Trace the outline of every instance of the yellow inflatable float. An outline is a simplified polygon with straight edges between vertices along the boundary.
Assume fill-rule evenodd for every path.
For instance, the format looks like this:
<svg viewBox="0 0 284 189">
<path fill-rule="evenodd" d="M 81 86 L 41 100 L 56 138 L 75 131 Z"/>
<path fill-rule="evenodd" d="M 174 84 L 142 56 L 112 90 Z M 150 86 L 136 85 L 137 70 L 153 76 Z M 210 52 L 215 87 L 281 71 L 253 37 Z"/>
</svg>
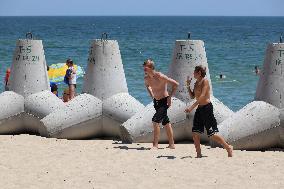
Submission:
<svg viewBox="0 0 284 189">
<path fill-rule="evenodd" d="M 48 75 L 50 82 L 54 82 L 58 84 L 60 84 L 60 82 L 64 81 L 64 77 L 68 68 L 68 66 L 64 63 L 56 63 L 58 64 L 53 64 L 49 66 Z M 74 65 L 77 75 L 77 79 L 84 76 L 84 72 L 83 68 L 77 65 Z"/>
</svg>

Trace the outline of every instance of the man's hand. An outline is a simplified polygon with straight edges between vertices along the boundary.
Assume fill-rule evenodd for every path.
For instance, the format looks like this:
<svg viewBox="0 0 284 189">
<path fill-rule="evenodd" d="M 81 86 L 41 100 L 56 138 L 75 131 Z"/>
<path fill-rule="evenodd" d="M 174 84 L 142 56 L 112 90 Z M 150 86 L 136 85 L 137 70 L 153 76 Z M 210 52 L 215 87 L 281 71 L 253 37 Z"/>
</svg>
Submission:
<svg viewBox="0 0 284 189">
<path fill-rule="evenodd" d="M 167 99 L 167 104 L 169 108 L 171 105 L 171 97 L 170 95 Z"/>
<path fill-rule="evenodd" d="M 192 79 L 191 77 L 190 79 L 188 75 L 187 78 L 187 82 L 186 80 L 187 86 L 187 87 L 191 87 L 190 86 Z"/>
<path fill-rule="evenodd" d="M 190 113 L 193 109 L 192 106 L 188 108 L 186 108 L 184 112 L 186 113 Z"/>
</svg>

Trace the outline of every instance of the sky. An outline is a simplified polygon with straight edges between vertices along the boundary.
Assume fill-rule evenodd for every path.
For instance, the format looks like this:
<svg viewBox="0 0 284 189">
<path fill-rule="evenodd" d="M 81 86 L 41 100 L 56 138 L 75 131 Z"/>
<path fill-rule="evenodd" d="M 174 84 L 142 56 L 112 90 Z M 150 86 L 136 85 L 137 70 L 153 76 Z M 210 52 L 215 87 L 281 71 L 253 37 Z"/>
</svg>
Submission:
<svg viewBox="0 0 284 189">
<path fill-rule="evenodd" d="M 168 16 L 244 16 L 284 16 L 284 0 L 0 0 L 0 16 Z"/>
</svg>

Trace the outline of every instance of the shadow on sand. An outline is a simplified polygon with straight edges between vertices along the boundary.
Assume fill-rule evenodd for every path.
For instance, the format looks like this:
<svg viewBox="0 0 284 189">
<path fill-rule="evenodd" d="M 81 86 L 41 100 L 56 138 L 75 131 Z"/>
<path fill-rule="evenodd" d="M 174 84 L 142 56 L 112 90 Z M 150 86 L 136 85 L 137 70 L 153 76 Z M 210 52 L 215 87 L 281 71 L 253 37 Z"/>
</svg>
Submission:
<svg viewBox="0 0 284 189">
<path fill-rule="evenodd" d="M 157 156 L 157 158 L 162 158 L 171 159 L 175 159 L 177 157 L 173 156 L 169 156 L 159 155 L 161 156 Z"/>
<path fill-rule="evenodd" d="M 116 146 L 112 148 L 116 148 L 124 150 L 150 150 L 151 148 L 140 147 L 134 148 L 136 147 L 121 146 Z"/>
</svg>

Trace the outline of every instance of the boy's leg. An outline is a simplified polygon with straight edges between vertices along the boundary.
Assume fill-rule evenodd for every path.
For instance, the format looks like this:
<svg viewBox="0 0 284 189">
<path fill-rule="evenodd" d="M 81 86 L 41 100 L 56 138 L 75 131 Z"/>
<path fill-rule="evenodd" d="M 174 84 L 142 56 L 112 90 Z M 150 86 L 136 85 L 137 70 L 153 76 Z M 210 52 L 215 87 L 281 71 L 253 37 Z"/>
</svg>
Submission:
<svg viewBox="0 0 284 189">
<path fill-rule="evenodd" d="M 213 110 L 213 106 L 211 102 L 206 108 L 206 113 L 207 111 L 205 122 L 205 129 L 206 127 L 208 137 L 213 140 L 220 144 L 226 149 L 228 153 L 228 157 L 232 157 L 232 149 L 225 141 L 222 137 L 216 134 L 217 133 L 219 132 L 217 125 L 217 122 L 214 116 Z"/>
<path fill-rule="evenodd" d="M 200 134 L 195 132 L 193 132 L 192 135 L 193 135 L 193 139 L 197 155 L 197 156 L 195 157 L 200 158 L 202 157 L 200 143 Z"/>
<path fill-rule="evenodd" d="M 232 151 L 233 151 L 231 147 L 227 144 L 223 138 L 223 137 L 220 136 L 216 134 L 213 135 L 209 138 L 211 139 L 222 145 L 227 151 L 228 153 L 228 157 L 232 157 Z"/>
<path fill-rule="evenodd" d="M 174 140 L 173 135 L 173 131 L 170 123 L 167 123 L 165 126 L 166 131 L 169 143 L 169 146 L 167 146 L 171 149 L 175 149 Z"/>
<path fill-rule="evenodd" d="M 75 86 L 72 84 L 69 85 L 69 90 L 70 100 L 74 98 L 75 96 Z"/>
<path fill-rule="evenodd" d="M 153 148 L 158 148 L 159 137 L 160 135 L 160 130 L 159 123 L 153 122 L 154 131 L 153 140 Z"/>
</svg>

